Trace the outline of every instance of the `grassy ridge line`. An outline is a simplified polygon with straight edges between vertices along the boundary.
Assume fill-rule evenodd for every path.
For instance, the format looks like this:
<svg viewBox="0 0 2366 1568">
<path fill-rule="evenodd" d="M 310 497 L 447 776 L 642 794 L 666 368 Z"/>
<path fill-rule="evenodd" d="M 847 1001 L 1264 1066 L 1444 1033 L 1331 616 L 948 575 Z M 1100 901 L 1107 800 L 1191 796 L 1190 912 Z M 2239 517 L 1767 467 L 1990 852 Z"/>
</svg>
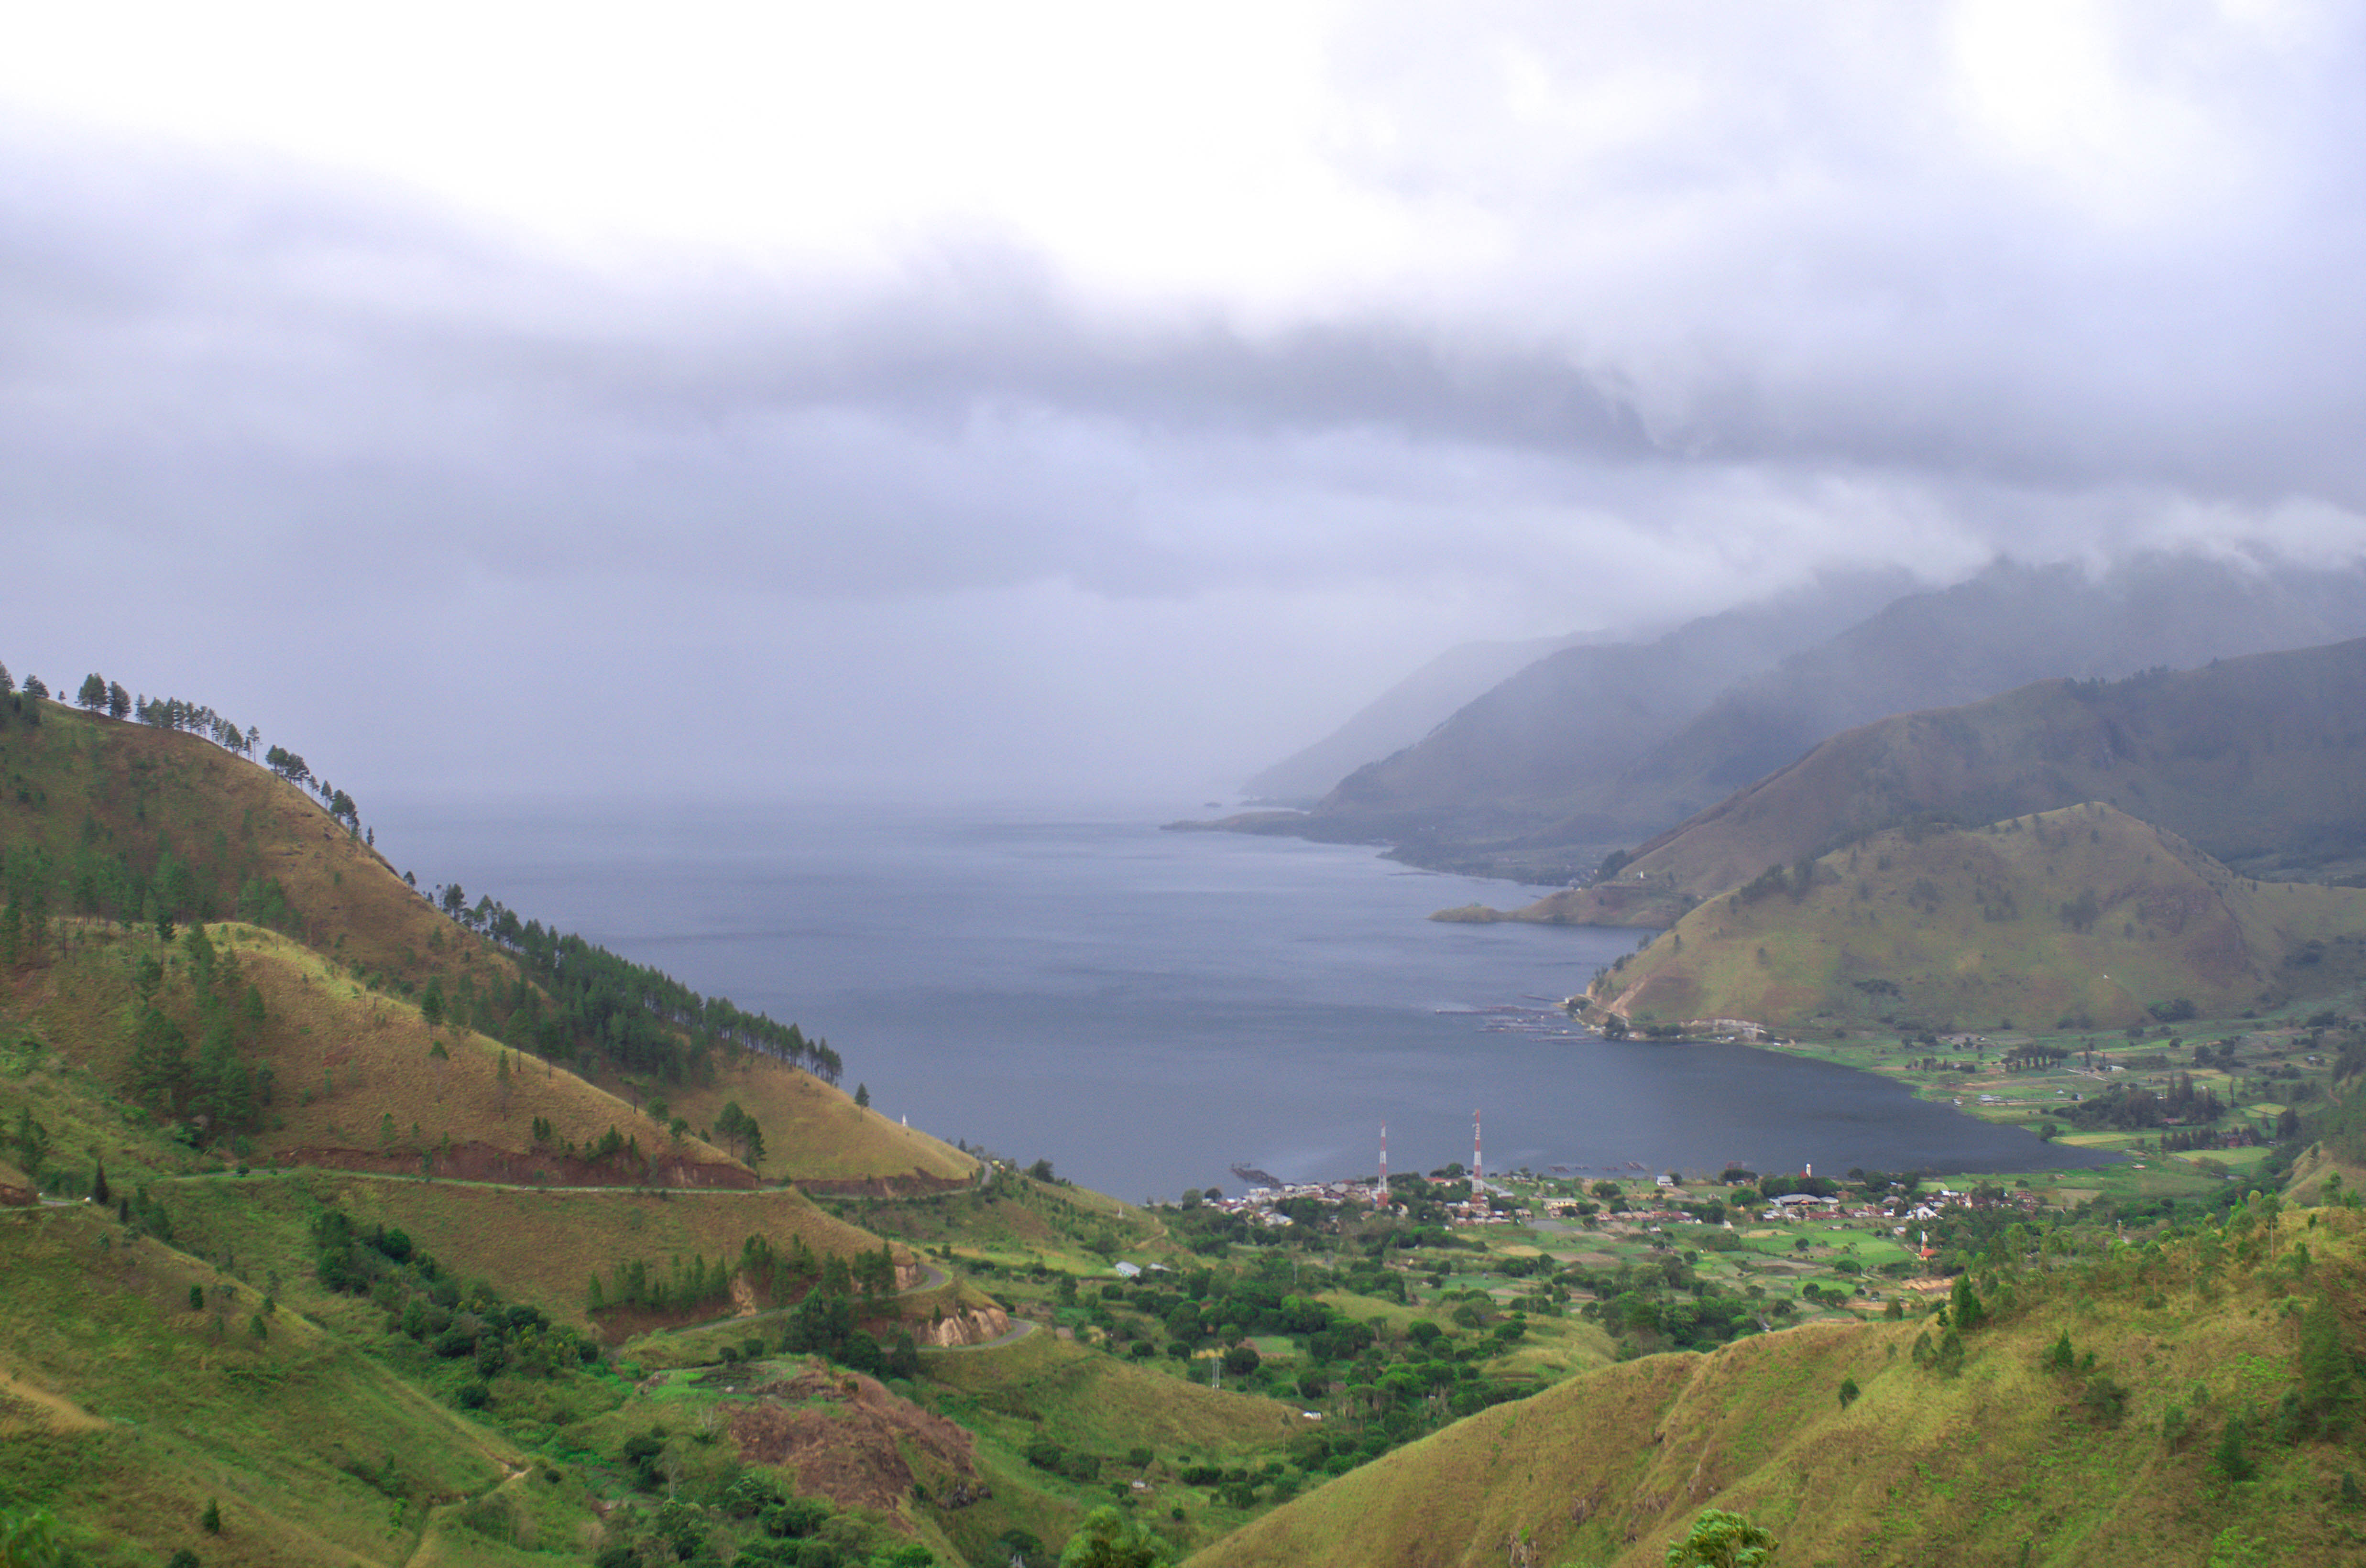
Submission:
<svg viewBox="0 0 2366 1568">
<path fill-rule="evenodd" d="M 10 1288 L 0 1295 L 0 1358 L 17 1389 L 29 1383 L 88 1413 L 89 1422 L 45 1422 L 46 1431 L 10 1437 L 7 1467 L 12 1492 L 26 1505 L 51 1507 L 71 1521 L 93 1562 L 150 1563 L 185 1546 L 210 1563 L 400 1563 L 411 1554 L 419 1520 L 345 1466 L 382 1475 L 389 1464 L 416 1495 L 458 1499 L 495 1484 L 518 1457 L 506 1440 L 445 1410 L 285 1305 L 271 1315 L 260 1340 L 248 1328 L 265 1294 L 175 1249 L 118 1230 L 101 1211 L 78 1206 L 0 1220 Z M 218 1538 L 203 1534 L 197 1519 L 208 1498 L 220 1498 L 225 1527 Z M 191 1287 L 206 1293 L 206 1310 L 189 1308 Z"/>
<path fill-rule="evenodd" d="M 1659 1355 L 1584 1374 L 1521 1404 L 1480 1414 L 1293 1502 L 1193 1558 L 1194 1568 L 1495 1564 L 1524 1542 L 1534 1562 L 1652 1567 L 1704 1507 L 1737 1508 L 1775 1531 L 1787 1562 L 2083 1564 L 2205 1561 L 2229 1541 L 2249 1542 L 2250 1562 L 2341 1562 L 2366 1540 L 2338 1502 L 2341 1474 L 2357 1458 L 2346 1440 L 2250 1441 L 2259 1478 L 2234 1484 L 2213 1471 L 2214 1444 L 2228 1417 L 2272 1410 L 2297 1376 L 2297 1304 L 2328 1294 L 2354 1346 L 2366 1308 L 2366 1251 L 2356 1210 L 2287 1215 L 2279 1262 L 2270 1266 L 2252 1232 L 2213 1264 L 2189 1242 L 2025 1281 L 2005 1323 L 1971 1331 L 1960 1377 L 1917 1365 L 1910 1350 L 1924 1324 L 1816 1325 L 1741 1340 L 1708 1355 Z M 2063 1331 L 2130 1394 L 2116 1426 L 2079 1403 L 2080 1379 L 2042 1369 L 2044 1352 Z M 2164 1425 L 2172 1404 L 2187 1408 L 2187 1435 L 2173 1441 Z M 2315 1254 L 2305 1277 L 2292 1267 L 2300 1240 Z M 1845 1377 L 1863 1390 L 1853 1405 L 1835 1397 Z"/>
<path fill-rule="evenodd" d="M 1814 861 L 1813 882 L 1803 892 L 1795 868 L 1782 887 L 1752 897 L 1744 890 L 1701 904 L 1590 992 L 1606 1010 L 1632 1018 L 1742 1017 L 1781 1027 L 1874 1024 L 1889 1015 L 1988 1028 L 2009 1017 L 2020 1025 L 2111 1028 L 2147 1020 L 2149 1004 L 2187 998 L 2206 1016 L 2224 1016 L 2338 987 L 2366 967 L 2366 890 L 2242 879 L 2163 831 L 2097 802 L 1970 831 L 1889 832 Z M 2322 944 L 2313 963 L 2292 963 L 2307 941 Z"/>
</svg>

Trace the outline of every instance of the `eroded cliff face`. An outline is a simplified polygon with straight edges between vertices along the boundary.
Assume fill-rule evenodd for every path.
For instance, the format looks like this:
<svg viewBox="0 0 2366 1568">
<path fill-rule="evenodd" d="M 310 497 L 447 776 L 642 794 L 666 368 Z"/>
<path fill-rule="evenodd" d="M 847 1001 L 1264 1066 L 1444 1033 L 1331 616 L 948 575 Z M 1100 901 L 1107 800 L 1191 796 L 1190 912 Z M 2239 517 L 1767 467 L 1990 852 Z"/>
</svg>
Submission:
<svg viewBox="0 0 2366 1568">
<path fill-rule="evenodd" d="M 1013 1324 L 1002 1307 L 990 1305 L 965 1309 L 943 1316 L 916 1329 L 916 1338 L 922 1344 L 937 1348 L 954 1348 L 988 1342 L 1010 1332 Z"/>
</svg>

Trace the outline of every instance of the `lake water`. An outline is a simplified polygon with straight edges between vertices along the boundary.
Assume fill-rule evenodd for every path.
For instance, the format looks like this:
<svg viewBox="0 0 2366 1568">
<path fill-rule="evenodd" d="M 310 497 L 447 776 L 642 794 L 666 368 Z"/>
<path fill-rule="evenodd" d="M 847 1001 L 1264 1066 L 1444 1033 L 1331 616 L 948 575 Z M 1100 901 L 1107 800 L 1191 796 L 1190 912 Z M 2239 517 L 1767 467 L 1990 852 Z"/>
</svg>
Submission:
<svg viewBox="0 0 2366 1568">
<path fill-rule="evenodd" d="M 1489 1169 L 1568 1167 L 1591 1175 L 1675 1169 L 1996 1170 L 2095 1163 L 2094 1156 L 1971 1119 L 1872 1075 L 1742 1047 L 1606 1042 L 1574 1031 L 1553 1007 L 1640 935 L 1598 929 L 1433 924 L 1428 912 L 1477 900 L 1504 906 L 1536 895 L 1508 884 L 1408 870 L 1361 849 L 1258 837 L 1159 832 L 1157 808 L 1129 812 L 841 808 L 479 811 L 412 807 L 378 819 L 379 846 L 424 886 L 450 879 L 740 1003 L 826 1036 L 880 1111 L 1021 1160 L 1051 1158 L 1061 1174 L 1132 1200 L 1239 1185 L 1235 1161 L 1291 1181 L 1370 1173 L 1383 1121 L 1396 1171 L 1470 1160 L 1473 1110 L 1483 1113 Z"/>
</svg>

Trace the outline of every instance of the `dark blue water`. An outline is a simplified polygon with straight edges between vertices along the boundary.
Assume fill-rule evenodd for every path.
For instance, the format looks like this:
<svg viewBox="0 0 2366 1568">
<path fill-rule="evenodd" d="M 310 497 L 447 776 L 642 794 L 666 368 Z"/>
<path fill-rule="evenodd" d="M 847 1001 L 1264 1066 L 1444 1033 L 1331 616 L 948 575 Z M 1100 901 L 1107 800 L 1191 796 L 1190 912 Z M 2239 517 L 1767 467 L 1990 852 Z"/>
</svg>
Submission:
<svg viewBox="0 0 2366 1568">
<path fill-rule="evenodd" d="M 1584 928 L 1433 924 L 1428 912 L 1477 900 L 1503 906 L 1535 895 L 1509 884 L 1410 871 L 1363 850 L 1233 835 L 1158 832 L 1159 814 L 786 807 L 769 812 L 681 808 L 538 813 L 412 807 L 379 820 L 379 845 L 425 886 L 451 879 L 748 1006 L 827 1036 L 881 1111 L 1025 1161 L 1046 1156 L 1063 1175 L 1131 1199 L 1239 1184 L 1234 1161 L 1293 1180 L 1370 1173 L 1384 1120 L 1395 1170 L 1470 1160 L 1473 1110 L 1483 1111 L 1488 1168 L 1720 1169 L 2027 1170 L 2093 1159 L 1921 1101 L 1878 1077 L 1741 1047 L 1611 1043 L 1569 1031 L 1550 1009 L 1639 935 Z"/>
</svg>

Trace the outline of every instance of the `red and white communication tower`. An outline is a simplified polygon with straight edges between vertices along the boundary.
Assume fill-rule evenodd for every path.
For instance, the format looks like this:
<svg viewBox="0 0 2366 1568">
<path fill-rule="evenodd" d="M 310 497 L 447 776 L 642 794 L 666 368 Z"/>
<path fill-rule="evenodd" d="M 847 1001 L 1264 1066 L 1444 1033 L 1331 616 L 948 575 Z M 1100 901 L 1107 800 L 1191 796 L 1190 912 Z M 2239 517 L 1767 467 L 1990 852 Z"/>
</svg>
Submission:
<svg viewBox="0 0 2366 1568">
<path fill-rule="evenodd" d="M 1483 1165 L 1481 1113 L 1474 1108 L 1474 1148 L 1470 1176 L 1470 1191 L 1473 1201 L 1483 1198 L 1482 1170 Z"/>
<path fill-rule="evenodd" d="M 1387 1134 L 1387 1124 L 1381 1123 L 1380 1132 L 1380 1149 L 1377 1193 L 1379 1199 L 1384 1205 L 1389 1200 L 1389 1176 Z"/>
</svg>

